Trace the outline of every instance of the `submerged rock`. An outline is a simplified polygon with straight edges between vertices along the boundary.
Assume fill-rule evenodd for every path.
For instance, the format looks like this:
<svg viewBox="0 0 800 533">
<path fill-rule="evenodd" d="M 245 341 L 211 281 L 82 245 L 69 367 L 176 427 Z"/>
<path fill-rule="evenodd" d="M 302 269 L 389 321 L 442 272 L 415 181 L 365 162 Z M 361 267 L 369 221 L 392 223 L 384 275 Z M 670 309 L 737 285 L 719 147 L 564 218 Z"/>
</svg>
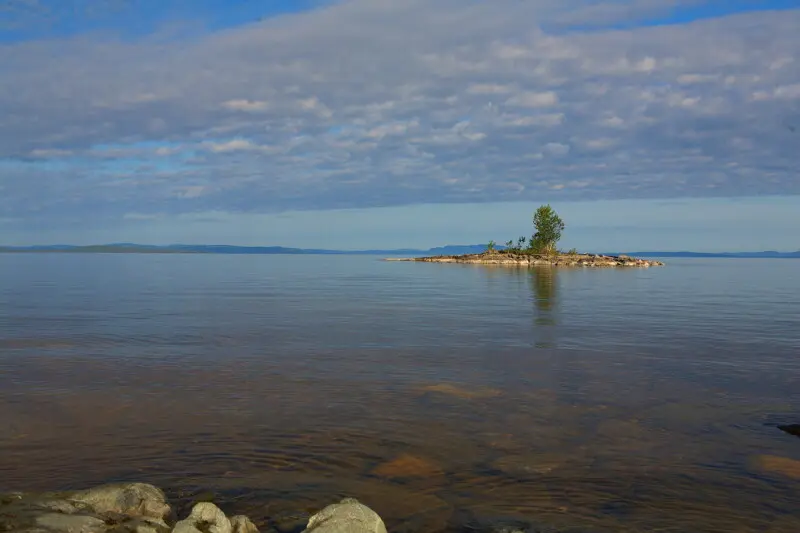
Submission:
<svg viewBox="0 0 800 533">
<path fill-rule="evenodd" d="M 781 425 L 777 426 L 779 430 L 794 436 L 800 437 L 800 424 L 791 424 L 789 425 Z"/>
<path fill-rule="evenodd" d="M 428 385 L 421 388 L 422 391 L 428 393 L 437 393 L 455 397 L 462 399 L 480 399 L 493 398 L 501 395 L 503 393 L 499 390 L 485 387 L 474 387 L 468 388 L 449 383 L 438 383 L 440 384 Z"/>
<path fill-rule="evenodd" d="M 392 478 L 433 477 L 438 476 L 443 474 L 442 469 L 435 464 L 422 458 L 407 454 L 402 454 L 394 459 L 379 465 L 371 472 L 379 477 Z"/>
<path fill-rule="evenodd" d="M 310 518 L 305 533 L 386 533 L 386 528 L 380 516 L 369 508 L 354 499 L 346 498 L 339 503 L 330 505 L 326 507 L 318 513 Z"/>
<path fill-rule="evenodd" d="M 757 469 L 767 473 L 778 474 L 795 479 L 800 479 L 800 461 L 783 457 L 768 455 L 763 455 L 755 457 L 754 464 Z"/>
<path fill-rule="evenodd" d="M 310 517 L 306 512 L 300 512 L 284 511 L 270 516 L 270 525 L 279 533 L 300 533 L 305 529 Z"/>
<path fill-rule="evenodd" d="M 509 455 L 501 457 L 491 463 L 493 468 L 513 477 L 522 478 L 527 478 L 545 475 L 558 468 L 564 463 L 565 457 L 533 454 L 517 455 Z"/>
<path fill-rule="evenodd" d="M 468 511 L 454 514 L 449 529 L 456 531 L 460 530 L 470 533 L 598 533 L 592 530 L 578 527 L 558 525 L 516 516 L 480 516 Z"/>
</svg>

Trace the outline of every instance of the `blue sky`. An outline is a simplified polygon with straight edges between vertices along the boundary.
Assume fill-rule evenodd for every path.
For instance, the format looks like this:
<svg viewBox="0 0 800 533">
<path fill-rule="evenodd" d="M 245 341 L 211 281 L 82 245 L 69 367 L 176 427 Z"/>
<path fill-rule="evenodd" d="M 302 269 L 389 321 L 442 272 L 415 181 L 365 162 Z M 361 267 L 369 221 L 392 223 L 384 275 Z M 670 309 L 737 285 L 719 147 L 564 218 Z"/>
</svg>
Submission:
<svg viewBox="0 0 800 533">
<path fill-rule="evenodd" d="M 347 248 L 424 246 L 501 240 L 530 232 L 530 213 L 540 203 L 553 203 L 568 222 L 564 245 L 588 249 L 737 250 L 800 249 L 800 58 L 800 1 L 694 0 L 233 0 L 0 0 L 0 201 L 0 243 L 205 242 Z"/>
</svg>

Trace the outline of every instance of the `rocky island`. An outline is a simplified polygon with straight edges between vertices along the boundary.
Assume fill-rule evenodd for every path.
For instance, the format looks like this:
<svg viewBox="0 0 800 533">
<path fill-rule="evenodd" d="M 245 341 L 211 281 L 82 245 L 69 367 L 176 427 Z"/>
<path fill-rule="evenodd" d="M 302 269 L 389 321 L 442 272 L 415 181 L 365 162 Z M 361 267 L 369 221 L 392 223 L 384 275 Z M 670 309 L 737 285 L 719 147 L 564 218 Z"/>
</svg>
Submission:
<svg viewBox="0 0 800 533">
<path fill-rule="evenodd" d="M 568 252 L 559 252 L 556 246 L 566 225 L 549 204 L 540 206 L 534 213 L 533 220 L 535 232 L 530 238 L 519 237 L 517 241 L 509 240 L 502 249 L 498 248 L 494 241 L 489 241 L 485 252 L 476 254 L 407 258 L 395 258 L 387 260 L 449 263 L 463 263 L 523 266 L 618 267 L 639 267 L 664 266 L 661 261 L 638 259 L 624 255 L 614 256 L 595 254 L 582 254 L 573 249 Z"/>
<path fill-rule="evenodd" d="M 540 254 L 488 251 L 483 253 L 449 256 L 441 256 L 406 258 L 389 258 L 388 261 L 406 261 L 448 263 L 464 263 L 515 266 L 527 267 L 536 266 L 581 267 L 640 267 L 663 266 L 663 262 L 630 257 L 625 255 L 614 256 L 591 254 L 568 253 L 550 254 Z"/>
</svg>

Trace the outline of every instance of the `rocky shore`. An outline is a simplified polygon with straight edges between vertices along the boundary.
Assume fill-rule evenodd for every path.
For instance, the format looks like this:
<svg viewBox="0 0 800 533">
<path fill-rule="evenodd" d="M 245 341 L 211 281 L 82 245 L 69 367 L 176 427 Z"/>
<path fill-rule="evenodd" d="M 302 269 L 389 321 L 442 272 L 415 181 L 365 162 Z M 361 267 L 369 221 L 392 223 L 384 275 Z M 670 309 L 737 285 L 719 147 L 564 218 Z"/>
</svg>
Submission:
<svg viewBox="0 0 800 533">
<path fill-rule="evenodd" d="M 613 256 L 590 254 L 572 254 L 540 255 L 504 252 L 487 252 L 476 254 L 406 258 L 390 258 L 386 261 L 406 261 L 448 263 L 484 264 L 516 266 L 598 267 L 640 267 L 663 266 L 662 262 L 654 260 L 647 260 L 630 257 L 625 255 Z"/>
<path fill-rule="evenodd" d="M 244 515 L 228 517 L 212 502 L 197 502 L 185 518 L 179 520 L 161 490 L 151 485 L 140 483 L 106 485 L 87 490 L 69 492 L 36 494 L 14 493 L 0 494 L 0 532 L 41 533 L 259 533 L 258 527 Z M 345 499 L 338 503 L 327 506 L 309 519 L 302 533 L 387 533 L 383 521 L 373 510 L 353 499 Z"/>
</svg>

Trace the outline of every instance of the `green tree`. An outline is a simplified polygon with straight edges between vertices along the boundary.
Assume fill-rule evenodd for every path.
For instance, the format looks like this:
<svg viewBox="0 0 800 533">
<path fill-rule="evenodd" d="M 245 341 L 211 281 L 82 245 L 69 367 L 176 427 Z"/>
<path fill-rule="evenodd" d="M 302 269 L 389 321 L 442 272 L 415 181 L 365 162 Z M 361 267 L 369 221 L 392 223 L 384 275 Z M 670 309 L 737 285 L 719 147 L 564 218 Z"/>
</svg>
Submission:
<svg viewBox="0 0 800 533">
<path fill-rule="evenodd" d="M 549 204 L 540 206 L 536 211 L 533 217 L 533 223 L 535 232 L 530 241 L 530 248 L 535 251 L 541 253 L 554 253 L 556 249 L 556 245 L 560 238 L 565 227 L 564 223 Z"/>
<path fill-rule="evenodd" d="M 487 246 L 487 251 L 490 252 L 494 252 L 496 249 L 496 245 L 495 241 L 491 240 L 490 240 Z"/>
</svg>

